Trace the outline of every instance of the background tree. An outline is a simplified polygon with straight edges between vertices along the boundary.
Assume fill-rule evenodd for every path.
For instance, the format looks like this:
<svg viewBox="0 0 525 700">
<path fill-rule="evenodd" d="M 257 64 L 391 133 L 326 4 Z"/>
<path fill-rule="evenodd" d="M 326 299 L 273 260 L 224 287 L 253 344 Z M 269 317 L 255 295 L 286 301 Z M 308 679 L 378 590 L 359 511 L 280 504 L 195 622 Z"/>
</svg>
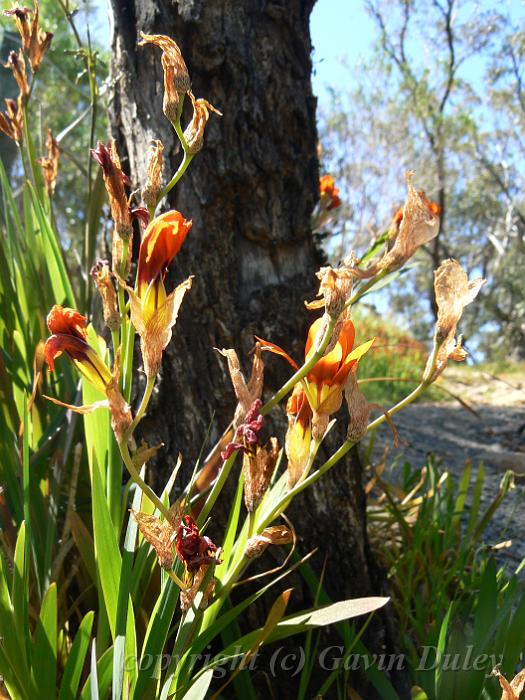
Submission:
<svg viewBox="0 0 525 700">
<path fill-rule="evenodd" d="M 433 310 L 432 271 L 441 258 L 455 256 L 472 270 L 478 270 L 490 280 L 475 317 L 465 318 L 468 337 L 476 336 L 474 345 L 492 356 L 503 355 L 523 345 L 522 316 L 525 293 L 516 267 L 523 263 L 523 168 L 519 161 L 522 152 L 523 116 L 520 95 L 522 80 L 523 32 L 510 15 L 492 9 L 481 11 L 477 3 L 458 3 L 453 0 L 439 0 L 423 5 L 400 0 L 396 3 L 366 2 L 377 31 L 376 54 L 353 73 L 348 92 L 333 88 L 331 106 L 324 112 L 321 132 L 327 169 L 340 172 L 347 202 L 330 248 L 335 256 L 353 240 L 359 244 L 385 229 L 396 205 L 402 171 L 415 168 L 417 185 L 442 206 L 441 232 L 426 252 L 419 253 L 419 266 L 389 298 L 390 308 L 402 314 L 415 335 L 426 338 Z"/>
</svg>

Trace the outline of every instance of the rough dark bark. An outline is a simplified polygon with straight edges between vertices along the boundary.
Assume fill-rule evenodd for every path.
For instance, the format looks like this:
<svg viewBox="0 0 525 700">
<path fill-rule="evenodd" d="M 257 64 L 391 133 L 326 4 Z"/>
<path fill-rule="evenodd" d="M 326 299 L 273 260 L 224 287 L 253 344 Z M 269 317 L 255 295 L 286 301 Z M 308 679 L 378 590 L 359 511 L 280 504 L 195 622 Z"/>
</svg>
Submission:
<svg viewBox="0 0 525 700">
<path fill-rule="evenodd" d="M 169 202 L 193 220 L 193 228 L 168 280 L 171 284 L 194 272 L 195 284 L 185 300 L 173 339 L 165 355 L 160 386 L 143 427 L 150 443 L 164 442 L 166 447 L 158 467 L 165 477 L 181 451 L 186 467 L 192 466 L 212 417 L 211 441 L 216 440 L 233 415 L 234 400 L 224 360 L 212 348 L 235 347 L 246 361 L 254 333 L 282 344 L 300 359 L 309 322 L 302 302 L 316 291 L 314 273 L 321 261 L 308 222 L 318 194 L 317 135 L 315 121 L 316 102 L 311 90 L 309 16 L 314 0 L 206 0 L 112 0 L 115 18 L 113 127 L 127 151 L 134 182 L 144 179 L 149 140 L 161 137 L 173 171 L 180 159 L 170 126 L 162 114 L 162 79 L 158 50 L 151 47 L 137 49 L 138 31 L 168 34 L 178 41 L 189 69 L 195 95 L 205 97 L 225 114 L 221 119 L 213 116 L 206 131 L 205 148 L 195 159 Z M 291 514 L 302 541 L 302 549 L 321 547 L 315 566 L 319 572 L 325 554 L 328 558 L 327 588 L 334 599 L 380 592 L 372 585 L 365 531 L 365 507 L 360 473 L 347 461 L 325 476 L 318 485 L 299 499 Z M 287 375 L 287 367 L 273 358 L 268 360 L 267 391 L 274 390 Z"/>
</svg>

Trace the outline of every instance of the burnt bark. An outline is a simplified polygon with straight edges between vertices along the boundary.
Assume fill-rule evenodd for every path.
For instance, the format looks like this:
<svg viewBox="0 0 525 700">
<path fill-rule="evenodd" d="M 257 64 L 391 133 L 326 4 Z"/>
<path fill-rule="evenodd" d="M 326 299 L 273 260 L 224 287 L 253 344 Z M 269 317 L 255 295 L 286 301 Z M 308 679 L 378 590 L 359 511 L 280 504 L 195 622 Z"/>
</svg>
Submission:
<svg viewBox="0 0 525 700">
<path fill-rule="evenodd" d="M 222 118 L 212 117 L 206 131 L 204 150 L 196 156 L 184 178 L 170 195 L 169 204 L 193 220 L 193 227 L 171 271 L 167 285 L 174 284 L 190 273 L 195 274 L 194 286 L 185 299 L 172 341 L 165 354 L 159 388 L 142 426 L 149 443 L 163 442 L 166 446 L 157 465 L 158 484 L 163 483 L 181 452 L 187 470 L 191 469 L 210 423 L 212 444 L 231 419 L 235 403 L 225 362 L 213 348 L 235 347 L 248 365 L 254 333 L 283 345 L 298 359 L 302 356 L 309 319 L 302 303 L 316 292 L 315 272 L 322 261 L 310 229 L 310 216 L 318 196 L 319 181 L 315 116 L 316 102 L 311 89 L 309 18 L 314 0 L 140 0 L 113 0 L 115 27 L 113 67 L 114 89 L 112 127 L 129 157 L 129 166 L 135 185 L 144 180 L 150 139 L 161 138 L 173 173 L 181 157 L 175 137 L 162 112 L 162 77 L 158 49 L 136 47 L 139 31 L 168 34 L 178 42 L 188 67 L 195 97 L 204 97 L 224 113 Z M 372 582 L 365 526 L 365 505 L 358 463 L 342 462 L 296 502 L 290 514 L 301 539 L 303 553 L 316 546 L 321 548 L 314 565 L 319 572 L 327 556 L 327 589 L 335 599 L 380 593 Z M 289 375 L 287 366 L 274 357 L 267 360 L 266 389 L 269 395 Z"/>
</svg>

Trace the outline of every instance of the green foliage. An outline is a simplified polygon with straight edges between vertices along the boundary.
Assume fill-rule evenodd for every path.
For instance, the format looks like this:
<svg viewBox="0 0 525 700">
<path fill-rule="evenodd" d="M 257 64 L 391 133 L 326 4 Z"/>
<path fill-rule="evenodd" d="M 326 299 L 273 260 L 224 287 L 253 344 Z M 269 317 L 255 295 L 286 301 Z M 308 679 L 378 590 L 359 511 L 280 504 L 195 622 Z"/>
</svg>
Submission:
<svg viewBox="0 0 525 700">
<path fill-rule="evenodd" d="M 369 504 L 370 530 L 373 544 L 388 571 L 393 588 L 393 600 L 399 625 L 400 643 L 410 662 L 412 682 L 424 691 L 428 699 L 501 698 L 499 683 L 489 675 L 494 667 L 500 664 L 504 674 L 512 678 L 525 644 L 525 590 L 523 582 L 504 568 L 498 569 L 491 553 L 483 544 L 483 534 L 513 484 L 511 471 L 503 477 L 498 494 L 482 509 L 481 493 L 484 485 L 484 471 L 481 465 L 473 481 L 472 464 L 467 464 L 458 482 L 431 460 L 423 470 L 413 471 L 405 464 L 402 486 L 380 482 L 380 497 L 371 497 Z"/>
</svg>

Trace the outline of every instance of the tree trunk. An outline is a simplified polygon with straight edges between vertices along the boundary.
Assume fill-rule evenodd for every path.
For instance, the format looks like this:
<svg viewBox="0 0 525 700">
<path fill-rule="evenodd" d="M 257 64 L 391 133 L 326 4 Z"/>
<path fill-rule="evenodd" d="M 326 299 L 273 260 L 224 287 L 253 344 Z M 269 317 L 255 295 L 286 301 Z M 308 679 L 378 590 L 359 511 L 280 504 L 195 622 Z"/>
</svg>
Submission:
<svg viewBox="0 0 525 700">
<path fill-rule="evenodd" d="M 203 146 L 168 202 L 193 221 L 193 227 L 167 283 L 172 285 L 191 272 L 195 275 L 193 287 L 185 299 L 173 339 L 165 354 L 159 390 L 142 426 L 149 443 L 165 443 L 158 465 L 163 483 L 181 452 L 187 474 L 198 454 L 210 422 L 212 445 L 231 419 L 235 403 L 225 362 L 213 348 L 235 347 L 247 366 L 254 333 L 285 346 L 298 360 L 302 355 L 309 320 L 302 300 L 313 297 L 317 288 L 314 273 L 322 261 L 310 229 L 310 217 L 318 195 L 319 181 L 315 114 L 316 102 L 311 89 L 309 18 L 314 0 L 140 0 L 113 0 L 115 27 L 113 67 L 114 91 L 112 127 L 129 159 L 129 166 L 135 186 L 144 181 L 149 141 L 160 137 L 173 173 L 180 159 L 175 137 L 162 113 L 162 76 L 158 48 L 136 46 L 139 32 L 168 34 L 178 42 L 188 67 L 195 97 L 204 97 L 224 113 L 221 119 L 212 114 Z M 313 566 L 319 572 L 327 555 L 327 589 L 334 599 L 380 593 L 372 586 L 365 528 L 365 505 L 359 469 L 348 460 L 323 477 L 316 487 L 299 497 L 290 515 L 301 538 L 302 552 L 321 547 Z M 287 366 L 276 358 L 267 358 L 266 390 L 269 396 L 289 374 Z"/>
</svg>

